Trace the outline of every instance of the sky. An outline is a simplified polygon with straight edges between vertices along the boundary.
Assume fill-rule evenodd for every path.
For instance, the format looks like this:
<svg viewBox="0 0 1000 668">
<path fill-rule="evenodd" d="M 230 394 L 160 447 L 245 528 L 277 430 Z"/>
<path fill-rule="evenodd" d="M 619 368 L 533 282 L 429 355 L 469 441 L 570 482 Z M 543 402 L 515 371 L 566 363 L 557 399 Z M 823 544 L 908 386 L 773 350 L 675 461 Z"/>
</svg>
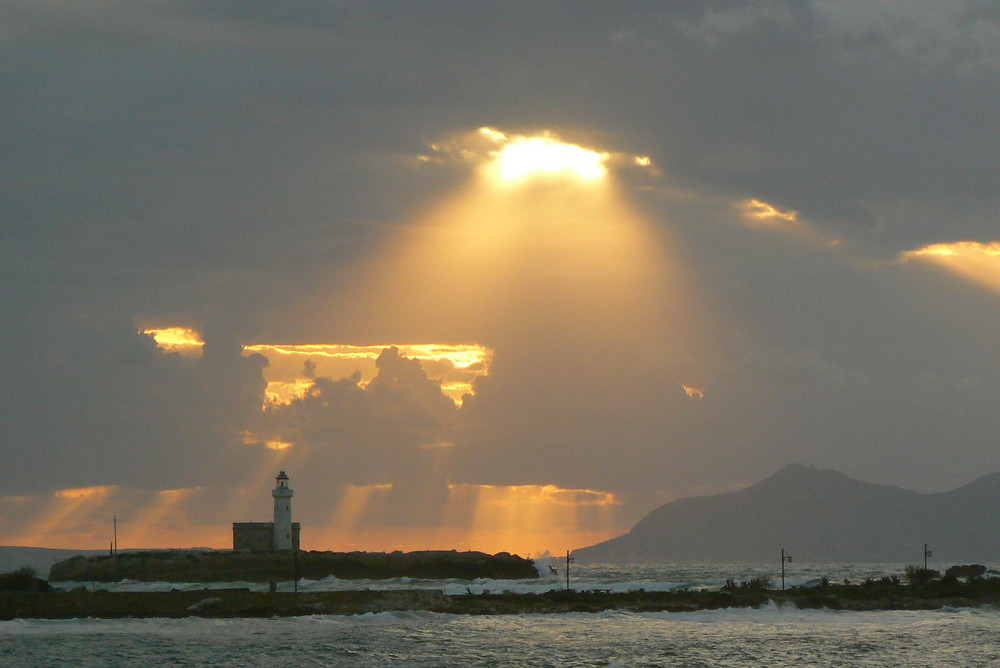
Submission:
<svg viewBox="0 0 1000 668">
<path fill-rule="evenodd" d="M 948 490 L 1000 469 L 1000 346 L 1000 7 L 992 2 L 881 0 L 464 3 L 11 0 L 0 6 L 0 282 L 3 299 L 0 368 L 0 544 L 104 549 L 117 519 L 120 547 L 231 546 L 231 522 L 270 519 L 274 476 L 286 469 L 305 549 L 469 549 L 556 554 L 618 535 L 655 507 L 678 498 L 740 489 L 795 461 L 924 492 Z"/>
</svg>

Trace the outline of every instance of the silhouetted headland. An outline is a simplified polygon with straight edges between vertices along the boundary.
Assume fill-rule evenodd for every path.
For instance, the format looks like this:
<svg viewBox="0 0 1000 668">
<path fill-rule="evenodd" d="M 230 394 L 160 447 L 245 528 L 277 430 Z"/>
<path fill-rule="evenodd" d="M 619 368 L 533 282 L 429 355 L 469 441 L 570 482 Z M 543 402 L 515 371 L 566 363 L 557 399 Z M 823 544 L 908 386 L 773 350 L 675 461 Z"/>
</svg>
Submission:
<svg viewBox="0 0 1000 668">
<path fill-rule="evenodd" d="M 897 487 L 860 481 L 839 472 L 794 464 L 745 489 L 728 493 L 679 499 L 651 511 L 626 534 L 592 546 L 574 550 L 573 556 L 581 563 L 751 563 L 778 560 L 780 548 L 786 548 L 800 561 L 815 563 L 905 563 L 919 556 L 924 542 L 949 559 L 990 562 L 1000 556 L 1000 533 L 995 530 L 995 520 L 1000 514 L 1000 473 L 991 474 L 951 491 L 926 494 Z"/>
</svg>

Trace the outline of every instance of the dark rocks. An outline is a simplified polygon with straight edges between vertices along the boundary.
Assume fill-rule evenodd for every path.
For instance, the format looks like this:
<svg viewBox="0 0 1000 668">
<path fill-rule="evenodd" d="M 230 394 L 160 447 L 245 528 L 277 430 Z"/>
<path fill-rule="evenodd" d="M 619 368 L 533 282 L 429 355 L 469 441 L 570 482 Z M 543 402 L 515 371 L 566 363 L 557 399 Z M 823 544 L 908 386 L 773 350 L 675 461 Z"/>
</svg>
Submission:
<svg viewBox="0 0 1000 668">
<path fill-rule="evenodd" d="M 956 565 L 949 567 L 946 571 L 947 576 L 961 577 L 968 579 L 978 578 L 984 576 L 987 570 L 984 565 L 976 564 L 970 565 Z"/>
<path fill-rule="evenodd" d="M 613 592 L 554 590 L 542 593 L 522 593 L 446 595 L 438 590 L 361 591 L 274 593 L 233 590 L 150 592 L 0 592 L 0 619 L 27 618 L 57 619 L 89 617 L 109 618 L 140 617 L 272 617 L 323 614 L 348 615 L 394 611 L 423 611 L 459 614 L 543 614 L 613 610 L 637 612 L 681 612 L 725 608 L 758 608 L 770 604 L 800 608 L 821 608 L 865 611 L 938 609 L 944 607 L 996 606 L 1000 601 L 1000 578 L 980 578 L 944 587 L 937 583 L 921 587 L 897 586 L 833 585 L 821 588 L 797 588 L 786 590 L 687 591 L 659 592 L 643 591 Z"/>
<path fill-rule="evenodd" d="M 388 579 L 406 577 L 417 579 L 531 579 L 539 577 L 532 561 L 506 553 L 491 555 L 479 552 L 435 551 L 379 553 L 359 552 L 257 552 L 168 550 L 87 557 L 79 556 L 54 564 L 50 571 L 50 581 L 113 582 L 123 580 L 181 582 L 258 582 L 285 581 L 302 578 L 316 580 L 332 576 L 341 579 Z"/>
<path fill-rule="evenodd" d="M 45 580 L 37 577 L 34 570 L 29 567 L 23 567 L 12 572 L 0 574 L 0 591 L 42 592 L 51 590 L 51 588 Z"/>
<path fill-rule="evenodd" d="M 541 614 L 619 610 L 635 612 L 675 611 L 680 612 L 724 608 L 757 608 L 770 604 L 800 608 L 821 608 L 865 611 L 938 609 L 944 607 L 997 606 L 1000 602 L 1000 578 L 973 578 L 961 583 L 956 577 L 953 582 L 935 581 L 925 584 L 904 586 L 876 581 L 868 584 L 794 588 L 783 591 L 756 589 L 712 591 L 579 591 L 558 589 L 542 593 L 520 593 L 447 595 L 437 590 L 349 591 L 325 592 L 252 592 L 238 589 L 203 591 L 139 592 L 80 591 L 56 592 L 0 591 L 0 619 L 27 618 L 60 619 L 86 617 L 112 618 L 135 617 L 271 617 L 321 614 L 348 615 L 393 611 L 425 611 L 458 614 Z"/>
</svg>

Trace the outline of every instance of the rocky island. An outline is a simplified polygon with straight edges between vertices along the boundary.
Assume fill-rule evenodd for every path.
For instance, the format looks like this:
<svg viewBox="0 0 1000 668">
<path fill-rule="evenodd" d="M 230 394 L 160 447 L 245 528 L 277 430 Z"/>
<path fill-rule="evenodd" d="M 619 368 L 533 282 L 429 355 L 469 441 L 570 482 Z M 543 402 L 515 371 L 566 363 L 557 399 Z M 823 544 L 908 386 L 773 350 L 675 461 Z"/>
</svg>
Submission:
<svg viewBox="0 0 1000 668">
<path fill-rule="evenodd" d="M 404 577 L 419 579 L 496 579 L 517 580 L 538 578 L 538 573 L 533 561 L 504 552 L 491 555 L 475 551 L 357 552 L 304 551 L 265 552 L 177 550 L 160 550 L 97 556 L 77 556 L 55 563 L 48 574 L 51 582 L 116 582 L 121 580 L 175 582 L 263 582 L 301 579 L 320 580 L 331 576 L 340 579 L 388 579 Z"/>
</svg>

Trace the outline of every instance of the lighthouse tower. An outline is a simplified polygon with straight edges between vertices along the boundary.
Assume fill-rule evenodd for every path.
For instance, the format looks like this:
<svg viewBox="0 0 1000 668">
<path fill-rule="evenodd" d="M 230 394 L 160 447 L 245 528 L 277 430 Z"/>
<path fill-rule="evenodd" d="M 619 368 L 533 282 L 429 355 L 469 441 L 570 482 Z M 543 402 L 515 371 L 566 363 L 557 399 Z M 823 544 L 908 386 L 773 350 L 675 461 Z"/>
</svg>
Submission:
<svg viewBox="0 0 1000 668">
<path fill-rule="evenodd" d="M 283 469 L 276 478 L 276 486 L 272 492 L 274 500 L 273 537 L 273 550 L 291 550 L 293 546 L 292 535 L 291 506 L 291 499 L 293 495 L 293 491 L 288 485 L 289 478 Z"/>
</svg>

